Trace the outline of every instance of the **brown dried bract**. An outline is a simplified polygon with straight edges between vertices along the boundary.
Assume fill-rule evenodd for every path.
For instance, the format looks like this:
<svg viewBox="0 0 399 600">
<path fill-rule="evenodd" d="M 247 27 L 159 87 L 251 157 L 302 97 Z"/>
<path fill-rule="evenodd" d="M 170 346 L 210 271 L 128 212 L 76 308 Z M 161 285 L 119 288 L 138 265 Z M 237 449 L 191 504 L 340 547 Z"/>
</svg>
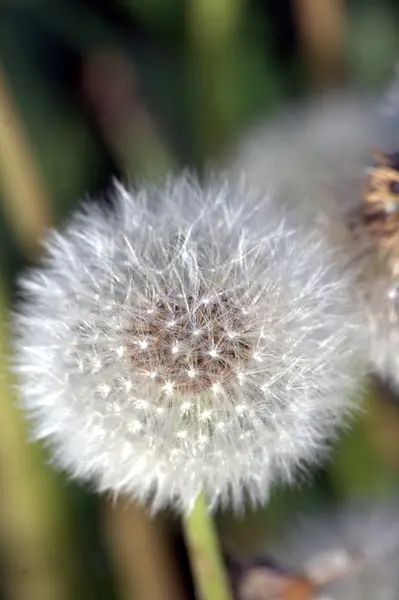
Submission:
<svg viewBox="0 0 399 600">
<path fill-rule="evenodd" d="M 363 189 L 361 206 L 349 215 L 349 228 L 356 237 L 366 234 L 385 252 L 396 262 L 399 258 L 399 153 L 385 154 L 377 151 L 373 156 L 376 161 L 376 165 L 370 169 Z"/>
</svg>

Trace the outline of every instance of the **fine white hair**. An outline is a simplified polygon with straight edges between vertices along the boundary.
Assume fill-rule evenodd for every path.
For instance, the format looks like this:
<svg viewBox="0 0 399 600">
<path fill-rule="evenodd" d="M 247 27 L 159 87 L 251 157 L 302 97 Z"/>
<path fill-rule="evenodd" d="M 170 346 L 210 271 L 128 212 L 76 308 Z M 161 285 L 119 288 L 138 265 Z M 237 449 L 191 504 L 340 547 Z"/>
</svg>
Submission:
<svg viewBox="0 0 399 600">
<path fill-rule="evenodd" d="M 112 208 L 86 202 L 60 232 L 52 231 L 45 241 L 46 254 L 39 267 L 29 270 L 21 279 L 22 298 L 15 317 L 15 362 L 23 405 L 34 421 L 36 435 L 49 441 L 56 463 L 77 477 L 94 481 L 98 490 L 109 490 L 148 502 L 154 511 L 168 504 L 180 511 L 189 511 L 199 492 L 205 491 L 211 508 L 230 502 L 239 510 L 247 498 L 254 503 L 266 501 L 271 483 L 293 480 L 306 464 L 319 461 L 350 407 L 358 376 L 348 284 L 335 263 L 335 256 L 315 230 L 308 232 L 291 225 L 275 199 L 278 190 L 259 193 L 243 179 L 233 184 L 227 176 L 211 176 L 201 185 L 195 177 L 186 174 L 167 180 L 163 186 L 145 186 L 139 191 L 115 184 Z"/>
</svg>

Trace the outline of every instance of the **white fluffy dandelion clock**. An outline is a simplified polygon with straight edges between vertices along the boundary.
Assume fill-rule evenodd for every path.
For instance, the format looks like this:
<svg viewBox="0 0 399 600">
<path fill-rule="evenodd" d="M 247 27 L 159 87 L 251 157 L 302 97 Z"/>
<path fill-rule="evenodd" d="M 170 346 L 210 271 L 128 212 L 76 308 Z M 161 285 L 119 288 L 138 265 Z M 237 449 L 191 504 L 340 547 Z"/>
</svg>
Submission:
<svg viewBox="0 0 399 600">
<path fill-rule="evenodd" d="M 247 496 L 254 502 L 264 502 L 272 482 L 290 479 L 296 470 L 323 455 L 328 440 L 350 406 L 348 398 L 358 381 L 354 377 L 347 283 L 335 267 L 334 258 L 316 234 L 295 230 L 284 220 L 273 198 L 255 193 L 245 181 L 232 185 L 226 178 L 212 178 L 202 185 L 187 175 L 171 179 L 164 185 L 131 192 L 117 184 L 112 209 L 88 203 L 60 233 L 51 233 L 46 242 L 46 259 L 22 278 L 22 299 L 16 319 L 16 364 L 24 405 L 34 420 L 37 436 L 49 440 L 56 462 L 76 476 L 94 480 L 99 490 L 111 490 L 148 502 L 154 510 L 169 504 L 186 513 L 200 492 L 206 493 L 211 507 L 230 501 L 239 509 Z"/>
<path fill-rule="evenodd" d="M 399 387 L 399 140 L 398 135 L 399 95 L 397 81 L 392 87 L 380 110 L 361 99 L 335 98 L 312 104 L 252 136 L 239 151 L 238 165 L 261 187 L 266 187 L 271 176 L 285 187 L 284 202 L 300 212 L 303 223 L 321 226 L 329 243 L 341 251 L 343 269 L 357 270 L 358 275 L 354 280 L 353 296 L 364 324 L 365 343 L 368 348 L 370 370 Z"/>
</svg>

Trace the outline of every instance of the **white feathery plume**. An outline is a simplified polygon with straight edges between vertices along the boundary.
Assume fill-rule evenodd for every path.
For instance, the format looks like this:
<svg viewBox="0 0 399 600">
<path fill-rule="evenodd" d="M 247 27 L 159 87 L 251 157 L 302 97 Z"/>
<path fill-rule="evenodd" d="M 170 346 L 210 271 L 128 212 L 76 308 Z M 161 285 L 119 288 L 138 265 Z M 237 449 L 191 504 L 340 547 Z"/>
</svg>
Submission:
<svg viewBox="0 0 399 600">
<path fill-rule="evenodd" d="M 357 270 L 353 291 L 354 305 L 364 324 L 365 342 L 368 347 L 370 369 L 389 381 L 395 386 L 399 387 L 399 190 L 399 89 L 396 81 L 382 105 L 360 98 L 343 96 L 316 101 L 265 127 L 261 127 L 246 139 L 240 147 L 234 165 L 234 171 L 244 171 L 254 184 L 266 189 L 271 179 L 284 187 L 283 201 L 287 207 L 296 209 L 307 226 L 321 226 L 328 242 L 341 252 L 343 269 Z M 382 154 L 373 162 L 373 150 L 380 150 Z"/>
<path fill-rule="evenodd" d="M 125 189 L 120 183 L 115 186 L 112 209 L 88 202 L 60 232 L 51 232 L 45 243 L 46 255 L 40 267 L 29 270 L 21 279 L 23 297 L 14 320 L 16 364 L 23 404 L 33 419 L 37 436 L 48 440 L 57 463 L 79 478 L 94 480 L 99 490 L 109 490 L 148 502 L 154 511 L 169 504 L 186 513 L 202 490 L 206 493 L 211 507 L 230 502 L 239 509 L 247 496 L 254 503 L 264 501 L 273 482 L 293 479 L 296 472 L 324 455 L 327 443 L 350 407 L 349 397 L 358 382 L 352 339 L 354 332 L 347 290 L 348 282 L 335 265 L 334 253 L 326 247 L 316 231 L 308 232 L 290 226 L 272 194 L 256 193 L 244 179 L 232 185 L 227 177 L 211 177 L 202 185 L 193 177 L 184 175 L 168 180 L 163 187 L 148 186 L 139 191 Z"/>
<path fill-rule="evenodd" d="M 396 600 L 399 596 L 399 514 L 397 502 L 384 500 L 376 501 L 363 501 L 352 501 L 334 510 L 304 516 L 293 524 L 282 538 L 267 549 L 268 555 L 291 572 L 307 579 L 313 589 L 312 600 Z"/>
</svg>

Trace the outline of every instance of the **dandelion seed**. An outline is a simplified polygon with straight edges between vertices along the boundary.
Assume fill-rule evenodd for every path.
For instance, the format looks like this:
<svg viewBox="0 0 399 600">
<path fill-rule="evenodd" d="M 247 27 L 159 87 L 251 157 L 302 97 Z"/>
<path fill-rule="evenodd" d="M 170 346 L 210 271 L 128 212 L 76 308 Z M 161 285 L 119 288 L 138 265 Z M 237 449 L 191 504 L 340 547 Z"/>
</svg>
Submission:
<svg viewBox="0 0 399 600">
<path fill-rule="evenodd" d="M 136 420 L 129 425 L 128 426 L 129 430 L 133 433 L 136 433 L 142 430 L 142 424 L 140 421 Z"/>
<path fill-rule="evenodd" d="M 221 393 L 223 390 L 222 386 L 218 383 L 217 382 L 213 384 L 211 388 L 212 392 L 216 395 Z"/>
<path fill-rule="evenodd" d="M 336 267 L 334 253 L 324 246 L 317 232 L 305 232 L 289 224 L 273 195 L 256 192 L 245 180 L 233 185 L 226 176 L 212 177 L 202 185 L 187 175 L 169 180 L 162 188 L 148 187 L 136 192 L 116 186 L 113 210 L 90 204 L 77 213 L 62 233 L 51 233 L 46 242 L 47 256 L 41 267 L 29 271 L 20 281 L 25 297 L 15 318 L 16 340 L 16 364 L 23 403 L 33 419 L 38 437 L 48 437 L 56 462 L 76 476 L 93 479 L 100 490 L 108 489 L 149 503 L 154 510 L 168 504 L 185 513 L 201 491 L 207 494 L 211 507 L 231 503 L 239 510 L 247 495 L 255 502 L 264 502 L 274 481 L 293 479 L 298 468 L 321 459 L 344 414 L 352 408 L 347 398 L 358 384 L 358 373 L 351 342 L 354 330 L 349 318 L 348 282 Z"/>
<path fill-rule="evenodd" d="M 172 395 L 174 390 L 174 383 L 172 382 L 166 381 L 162 389 L 164 390 L 167 395 Z"/>
<path fill-rule="evenodd" d="M 107 397 L 111 390 L 111 387 L 108 385 L 104 383 L 101 383 L 97 388 L 98 391 L 102 396 Z"/>
<path fill-rule="evenodd" d="M 206 420 L 211 419 L 212 415 L 212 411 L 211 409 L 207 409 L 202 412 L 200 417 L 202 421 L 203 420 Z"/>
</svg>

